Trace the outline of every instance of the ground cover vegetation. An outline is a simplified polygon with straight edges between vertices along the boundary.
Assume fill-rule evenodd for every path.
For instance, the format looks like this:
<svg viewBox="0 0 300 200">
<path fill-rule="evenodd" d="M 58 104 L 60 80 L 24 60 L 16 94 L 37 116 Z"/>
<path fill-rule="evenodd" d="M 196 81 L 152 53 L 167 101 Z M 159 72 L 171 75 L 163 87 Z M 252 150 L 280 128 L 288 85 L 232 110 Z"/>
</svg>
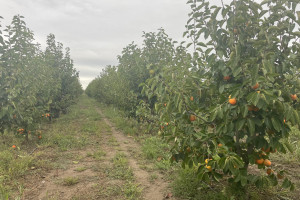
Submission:
<svg viewBox="0 0 300 200">
<path fill-rule="evenodd" d="M 193 169 L 192 176 L 209 185 L 212 180 L 222 183 L 226 182 L 234 189 L 227 192 L 239 191 L 241 196 L 254 186 L 260 188 L 280 187 L 295 190 L 295 185 L 289 173 L 291 169 L 285 164 L 287 157 L 297 160 L 299 132 L 299 91 L 300 87 L 299 74 L 300 49 L 299 42 L 299 27 L 300 19 L 299 2 L 292 0 L 254 2 L 246 0 L 235 0 L 221 6 L 212 5 L 206 0 L 190 0 L 191 11 L 184 35 L 191 43 L 179 43 L 169 38 L 162 28 L 156 33 L 144 33 L 142 48 L 133 43 L 124 48 L 117 66 L 108 66 L 86 89 L 87 94 L 106 104 L 110 104 L 123 110 L 127 116 L 148 125 L 149 129 L 156 133 L 170 143 L 170 162 L 180 162 L 183 168 Z M 188 171 L 181 176 L 192 174 Z"/>
</svg>

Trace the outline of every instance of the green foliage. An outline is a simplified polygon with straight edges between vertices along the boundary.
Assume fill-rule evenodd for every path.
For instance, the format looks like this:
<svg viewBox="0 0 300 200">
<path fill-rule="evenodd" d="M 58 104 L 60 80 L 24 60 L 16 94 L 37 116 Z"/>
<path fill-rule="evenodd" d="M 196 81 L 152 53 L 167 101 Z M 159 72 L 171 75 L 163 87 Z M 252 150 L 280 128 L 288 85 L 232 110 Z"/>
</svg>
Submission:
<svg viewBox="0 0 300 200">
<path fill-rule="evenodd" d="M 93 97 L 102 102 L 108 104 L 112 104 L 127 112 L 128 116 L 136 116 L 136 107 L 141 100 L 147 100 L 147 96 L 141 95 L 141 89 L 140 84 L 142 84 L 150 77 L 160 72 L 160 68 L 169 63 L 174 55 L 174 44 L 170 38 L 166 34 L 162 28 L 158 33 L 144 33 L 144 39 L 143 48 L 139 48 L 136 44 L 131 44 L 124 48 L 121 56 L 118 56 L 119 61 L 119 65 L 115 66 L 107 66 L 103 71 L 98 78 L 94 79 L 87 87 L 86 92 L 89 96 Z M 154 98 L 149 102 L 153 107 Z"/>
<path fill-rule="evenodd" d="M 0 107 L 0 132 L 3 133 L 5 129 L 13 130 L 14 133 L 17 133 L 17 129 L 24 128 L 23 135 L 28 139 L 29 132 L 34 133 L 43 118 L 41 116 L 46 113 L 49 114 L 48 119 L 58 116 L 60 112 L 66 112 L 67 108 L 71 105 L 82 92 L 81 86 L 78 80 L 78 72 L 74 69 L 72 60 L 70 57 L 70 49 L 66 47 L 66 54 L 63 53 L 63 45 L 60 43 L 55 44 L 55 36 L 52 34 L 49 35 L 47 41 L 47 47 L 45 52 L 42 51 L 39 45 L 35 43 L 33 31 L 27 28 L 22 16 L 17 15 L 13 17 L 12 23 L 2 32 L 0 32 L 0 98 L 1 102 Z"/>
<path fill-rule="evenodd" d="M 192 41 L 183 48 L 183 44 L 177 46 L 161 29 L 158 34 L 150 33 L 144 34 L 144 45 L 141 49 L 132 44 L 126 47 L 119 58 L 120 64 L 116 67 L 109 67 L 87 87 L 87 94 L 105 103 L 111 103 L 137 116 L 139 120 L 148 122 L 154 130 L 160 129 L 158 133 L 171 143 L 172 161 L 182 161 L 182 166 L 197 167 L 197 178 L 208 183 L 212 180 L 219 181 L 227 176 L 230 183 L 244 187 L 251 184 L 259 187 L 274 186 L 280 183 L 285 188 L 294 189 L 294 185 L 288 179 L 280 180 L 274 174 L 262 176 L 256 173 L 249 172 L 248 167 L 253 165 L 260 169 L 272 168 L 273 164 L 269 167 L 265 164 L 257 164 L 256 160 L 261 159 L 265 160 L 270 159 L 270 153 L 278 152 L 285 153 L 292 150 L 289 139 L 291 127 L 299 127 L 300 123 L 299 111 L 300 106 L 298 96 L 300 96 L 299 66 L 300 46 L 298 42 L 300 21 L 298 8 L 300 3 L 294 0 L 270 1 L 257 2 L 245 0 L 235 0 L 221 6 L 212 5 L 206 0 L 188 0 L 191 10 L 184 35 Z M 194 52 L 188 53 L 188 48 Z"/>
</svg>

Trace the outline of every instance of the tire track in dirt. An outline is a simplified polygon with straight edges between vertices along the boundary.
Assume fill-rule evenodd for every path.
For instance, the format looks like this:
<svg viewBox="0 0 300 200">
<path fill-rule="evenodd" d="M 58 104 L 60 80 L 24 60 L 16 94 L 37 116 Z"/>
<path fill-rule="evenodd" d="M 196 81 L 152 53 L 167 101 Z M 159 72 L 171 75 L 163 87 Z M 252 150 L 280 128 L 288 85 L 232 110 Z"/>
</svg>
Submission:
<svg viewBox="0 0 300 200">
<path fill-rule="evenodd" d="M 101 115 L 103 120 L 111 127 L 112 136 L 116 139 L 120 146 L 119 147 L 120 151 L 124 153 L 127 157 L 129 162 L 130 167 L 133 169 L 134 176 L 136 177 L 136 180 L 140 185 L 143 189 L 143 198 L 146 200 L 161 200 L 166 199 L 166 197 L 169 192 L 169 187 L 168 189 L 169 183 L 164 180 L 163 179 L 162 175 L 158 174 L 158 178 L 156 179 L 154 183 L 150 182 L 150 178 L 151 174 L 148 171 L 141 169 L 136 159 L 131 156 L 130 153 L 133 149 L 136 151 L 141 152 L 141 148 L 139 144 L 130 138 L 126 136 L 125 135 L 125 134 L 117 130 L 116 129 L 112 122 L 111 122 L 107 119 L 99 108 L 97 108 L 97 112 Z M 170 197 L 167 199 L 175 199 L 171 197 Z"/>
</svg>

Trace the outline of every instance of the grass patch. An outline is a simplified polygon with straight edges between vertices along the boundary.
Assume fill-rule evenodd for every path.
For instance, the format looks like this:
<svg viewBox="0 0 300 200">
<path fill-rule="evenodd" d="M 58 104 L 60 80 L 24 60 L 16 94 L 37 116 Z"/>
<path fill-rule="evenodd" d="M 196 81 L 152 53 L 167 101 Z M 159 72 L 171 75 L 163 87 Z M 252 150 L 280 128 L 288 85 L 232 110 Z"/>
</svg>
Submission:
<svg viewBox="0 0 300 200">
<path fill-rule="evenodd" d="M 85 123 L 81 126 L 81 130 L 82 132 L 91 133 L 96 133 L 99 129 L 99 127 L 97 125 L 98 123 L 94 121 L 89 121 Z"/>
<path fill-rule="evenodd" d="M 110 139 L 108 141 L 109 144 L 113 146 L 119 146 L 119 144 L 115 138 L 114 137 L 110 137 Z"/>
<path fill-rule="evenodd" d="M 160 138 L 155 136 L 153 136 L 145 139 L 142 143 L 142 152 L 144 156 L 147 160 L 152 160 L 155 164 L 155 166 L 157 169 L 166 170 L 170 169 L 171 165 L 171 163 L 169 159 L 171 157 L 169 145 Z"/>
<path fill-rule="evenodd" d="M 72 149 L 80 149 L 85 146 L 86 146 L 88 142 L 88 138 L 87 137 L 83 135 L 80 137 L 75 137 L 72 135 L 65 135 L 61 133 L 56 133 L 50 137 L 48 141 L 51 145 L 52 146 L 56 146 L 62 151 L 66 151 Z"/>
<path fill-rule="evenodd" d="M 125 180 L 133 180 L 134 178 L 132 169 L 129 167 L 128 160 L 124 154 L 122 153 L 117 153 L 113 159 L 112 161 L 113 165 L 111 168 L 107 168 L 106 173 L 107 173 L 109 177 L 116 179 Z"/>
<path fill-rule="evenodd" d="M 97 151 L 92 154 L 92 156 L 94 159 L 99 160 L 103 159 L 103 156 L 107 155 L 105 154 L 107 153 L 101 150 L 99 150 Z"/>
<path fill-rule="evenodd" d="M 126 198 L 126 199 L 133 200 L 141 199 L 140 196 L 141 198 L 142 191 L 143 189 L 137 184 L 129 181 L 127 182 L 123 185 L 122 190 Z"/>
<path fill-rule="evenodd" d="M 65 186 L 71 186 L 76 184 L 79 183 L 79 178 L 75 177 L 67 177 L 62 180 L 62 184 Z"/>
<path fill-rule="evenodd" d="M 79 167 L 74 170 L 74 171 L 78 172 L 82 172 L 88 169 L 85 167 Z"/>
<path fill-rule="evenodd" d="M 158 177 L 158 175 L 154 173 L 152 173 L 149 178 L 151 180 L 149 181 L 153 183 L 154 181 L 155 183 L 155 181 Z"/>
<path fill-rule="evenodd" d="M 115 125 L 116 127 L 127 135 L 142 135 L 145 133 L 146 129 L 147 128 L 142 127 L 134 118 L 131 118 L 125 117 L 125 113 L 111 106 L 100 104 L 100 106 L 103 111 L 104 115 L 110 119 Z"/>
<path fill-rule="evenodd" d="M 136 200 L 142 199 L 141 197 L 142 191 L 143 189 L 137 184 L 130 181 L 126 181 L 125 183 L 116 184 L 112 185 L 113 184 L 102 185 L 99 189 L 99 196 L 103 198 L 116 199 Z"/>
<path fill-rule="evenodd" d="M 110 198 L 114 197 L 116 199 L 117 199 L 116 197 L 121 197 L 122 195 L 123 194 L 121 185 L 113 185 L 107 184 L 109 185 L 101 185 L 99 189 L 99 195 L 102 197 Z"/>
</svg>

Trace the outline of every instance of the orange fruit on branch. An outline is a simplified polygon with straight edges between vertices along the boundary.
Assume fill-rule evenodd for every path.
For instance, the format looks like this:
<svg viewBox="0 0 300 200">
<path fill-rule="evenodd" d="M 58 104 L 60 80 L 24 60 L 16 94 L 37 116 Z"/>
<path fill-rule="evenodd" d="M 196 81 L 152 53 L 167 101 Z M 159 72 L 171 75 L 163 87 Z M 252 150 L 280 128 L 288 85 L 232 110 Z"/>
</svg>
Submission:
<svg viewBox="0 0 300 200">
<path fill-rule="evenodd" d="M 190 115 L 190 119 L 189 117 L 190 121 L 195 121 L 196 120 L 196 116 L 194 115 Z"/>
<path fill-rule="evenodd" d="M 264 163 L 264 159 L 262 157 L 261 159 L 257 159 L 256 161 L 257 165 L 258 163 L 259 165 Z"/>
<path fill-rule="evenodd" d="M 229 76 L 225 76 L 224 75 L 223 80 L 227 81 L 231 79 L 231 77 Z"/>
<path fill-rule="evenodd" d="M 267 159 L 265 160 L 264 161 L 264 165 L 268 167 L 271 166 L 271 161 Z"/>
<path fill-rule="evenodd" d="M 192 95 L 190 98 L 191 101 L 194 101 L 194 97 Z"/>
<path fill-rule="evenodd" d="M 16 145 L 12 145 L 12 148 L 15 149 L 16 147 Z"/>
<path fill-rule="evenodd" d="M 257 82 L 253 87 L 252 85 L 252 89 L 256 90 L 259 86 L 259 84 Z"/>
<path fill-rule="evenodd" d="M 230 98 L 228 102 L 232 105 L 235 105 L 237 101 L 236 102 L 236 98 Z"/>
<path fill-rule="evenodd" d="M 291 94 L 290 97 L 293 98 L 291 99 L 295 101 L 296 99 L 297 101 L 297 95 L 295 94 Z"/>
</svg>

